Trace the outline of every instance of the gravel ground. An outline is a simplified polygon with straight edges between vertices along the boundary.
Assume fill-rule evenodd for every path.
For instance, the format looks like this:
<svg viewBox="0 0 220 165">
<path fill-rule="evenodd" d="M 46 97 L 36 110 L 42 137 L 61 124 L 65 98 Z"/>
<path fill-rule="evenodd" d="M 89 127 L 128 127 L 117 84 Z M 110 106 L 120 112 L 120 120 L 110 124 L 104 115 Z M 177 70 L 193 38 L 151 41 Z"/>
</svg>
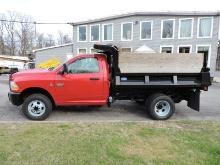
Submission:
<svg viewBox="0 0 220 165">
<path fill-rule="evenodd" d="M 98 108 L 86 107 L 67 107 L 63 108 L 61 107 L 54 110 L 50 116 L 46 121 L 65 122 L 65 121 L 78 122 L 98 122 L 107 121 L 111 122 L 118 121 L 150 121 L 151 119 L 146 115 L 144 107 L 141 106 L 131 101 L 118 101 L 113 104 L 111 108 L 105 107 Z M 208 92 L 202 92 L 201 97 L 201 108 L 199 112 L 192 110 L 187 106 L 185 100 L 176 105 L 176 112 L 170 120 L 215 120 L 220 121 L 220 83 L 215 83 L 210 87 Z M 7 92 L 9 91 L 8 85 L 8 78 L 6 75 L 0 76 L 0 122 L 19 122 L 30 121 L 24 117 L 21 111 L 21 107 L 17 107 L 12 105 L 8 100 Z"/>
</svg>

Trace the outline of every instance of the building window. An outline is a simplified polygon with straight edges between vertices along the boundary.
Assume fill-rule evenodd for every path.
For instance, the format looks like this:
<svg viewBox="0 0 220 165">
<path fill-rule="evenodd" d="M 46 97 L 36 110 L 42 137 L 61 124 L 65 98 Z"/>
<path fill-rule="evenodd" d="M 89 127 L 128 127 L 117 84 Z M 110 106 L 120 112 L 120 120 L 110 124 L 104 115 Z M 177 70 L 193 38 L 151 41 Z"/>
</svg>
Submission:
<svg viewBox="0 0 220 165">
<path fill-rule="evenodd" d="M 160 53 L 173 53 L 173 46 L 161 46 L 160 51 Z"/>
<path fill-rule="evenodd" d="M 133 31 L 133 23 L 131 22 L 127 23 L 122 23 L 121 28 L 122 33 L 121 34 L 121 40 L 125 41 L 129 41 L 132 40 L 133 34 L 132 35 Z"/>
<path fill-rule="evenodd" d="M 79 48 L 78 50 L 78 54 L 86 54 L 87 53 L 87 49 L 85 48 Z"/>
<path fill-rule="evenodd" d="M 93 48 L 91 48 L 90 51 L 91 54 L 94 54 L 98 52 L 98 50 Z"/>
<path fill-rule="evenodd" d="M 162 38 L 165 39 L 173 39 L 174 37 L 174 20 L 168 19 L 170 20 L 163 20 L 162 23 Z"/>
<path fill-rule="evenodd" d="M 190 53 L 191 51 L 191 46 L 179 46 L 178 49 L 178 53 Z"/>
<path fill-rule="evenodd" d="M 90 41 L 99 41 L 100 39 L 100 25 L 91 25 L 90 28 Z"/>
<path fill-rule="evenodd" d="M 103 27 L 103 41 L 112 41 L 113 39 L 113 24 L 104 24 Z"/>
<path fill-rule="evenodd" d="M 152 21 L 143 21 L 142 23 L 141 21 L 140 28 L 140 39 L 143 40 L 152 39 Z"/>
<path fill-rule="evenodd" d="M 87 39 L 87 26 L 85 25 L 81 26 L 79 26 L 78 29 L 78 41 L 81 42 L 85 42 Z"/>
<path fill-rule="evenodd" d="M 180 19 L 179 22 L 179 38 L 184 38 L 182 39 L 187 38 L 191 38 L 193 33 L 193 19 L 191 18 L 187 18 L 185 19 Z"/>
<path fill-rule="evenodd" d="M 72 58 L 73 58 L 73 54 L 72 53 L 68 54 L 70 53 L 66 54 L 66 59 L 68 60 Z"/>
<path fill-rule="evenodd" d="M 121 48 L 121 52 L 124 53 L 132 52 L 132 48 Z"/>
<path fill-rule="evenodd" d="M 198 25 L 199 23 L 198 28 L 198 37 L 201 38 L 207 38 L 212 36 L 212 29 L 213 19 L 210 17 L 207 17 L 203 18 L 199 18 Z"/>
<path fill-rule="evenodd" d="M 196 48 L 196 52 L 199 53 L 206 54 L 208 57 L 208 66 L 210 66 L 210 58 L 211 46 L 209 45 L 197 45 Z"/>
</svg>

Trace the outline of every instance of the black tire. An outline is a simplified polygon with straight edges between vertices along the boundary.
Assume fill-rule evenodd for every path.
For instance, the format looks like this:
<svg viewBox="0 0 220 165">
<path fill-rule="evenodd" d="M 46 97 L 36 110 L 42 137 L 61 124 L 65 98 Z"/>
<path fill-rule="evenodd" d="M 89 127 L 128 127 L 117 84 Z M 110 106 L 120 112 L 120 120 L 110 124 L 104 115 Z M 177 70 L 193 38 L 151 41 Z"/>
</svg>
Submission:
<svg viewBox="0 0 220 165">
<path fill-rule="evenodd" d="M 174 114 L 175 110 L 175 104 L 173 100 L 168 96 L 163 94 L 157 93 L 159 94 L 154 94 L 150 95 L 146 101 L 146 105 L 147 111 L 151 118 L 153 118 L 155 120 L 164 120 L 168 119 Z M 164 105 L 165 103 L 165 107 Z"/>
<path fill-rule="evenodd" d="M 52 111 L 52 106 L 53 108 L 51 100 L 46 96 L 42 94 L 33 94 L 29 96 L 24 100 L 22 107 L 22 110 L 25 116 L 30 119 L 33 120 L 45 120 L 49 116 Z M 37 100 L 41 102 L 45 106 L 44 108 L 44 112 L 38 116 L 34 115 L 32 115 L 32 113 L 28 110 L 28 106 L 31 102 L 36 101 L 37 103 Z"/>
</svg>

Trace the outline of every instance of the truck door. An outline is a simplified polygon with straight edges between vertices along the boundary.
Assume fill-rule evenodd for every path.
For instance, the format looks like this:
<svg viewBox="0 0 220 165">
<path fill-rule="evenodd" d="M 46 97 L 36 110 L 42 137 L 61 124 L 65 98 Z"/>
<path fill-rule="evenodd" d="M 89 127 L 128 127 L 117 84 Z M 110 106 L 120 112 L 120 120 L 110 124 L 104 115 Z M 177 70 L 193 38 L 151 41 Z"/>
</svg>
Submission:
<svg viewBox="0 0 220 165">
<path fill-rule="evenodd" d="M 102 102 L 104 98 L 103 97 L 103 73 L 101 65 L 97 58 L 93 57 L 88 57 L 84 58 L 81 58 L 74 61 L 67 66 L 68 70 L 68 73 L 63 75 L 59 75 L 57 76 L 61 76 L 55 83 L 57 87 L 57 94 L 60 94 L 63 103 L 72 104 L 76 104 L 83 103 L 87 104 L 88 103 L 95 103 Z"/>
</svg>

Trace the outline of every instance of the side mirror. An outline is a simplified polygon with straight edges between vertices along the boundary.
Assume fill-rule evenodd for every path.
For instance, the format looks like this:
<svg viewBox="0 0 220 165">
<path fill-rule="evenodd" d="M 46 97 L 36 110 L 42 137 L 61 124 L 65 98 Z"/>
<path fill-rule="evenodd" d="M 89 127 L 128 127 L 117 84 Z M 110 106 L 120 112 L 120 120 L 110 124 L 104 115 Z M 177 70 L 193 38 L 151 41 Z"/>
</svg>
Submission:
<svg viewBox="0 0 220 165">
<path fill-rule="evenodd" d="M 64 75 L 62 74 L 68 73 L 68 69 L 66 63 L 63 64 L 63 69 L 58 73 L 62 75 Z"/>
</svg>

